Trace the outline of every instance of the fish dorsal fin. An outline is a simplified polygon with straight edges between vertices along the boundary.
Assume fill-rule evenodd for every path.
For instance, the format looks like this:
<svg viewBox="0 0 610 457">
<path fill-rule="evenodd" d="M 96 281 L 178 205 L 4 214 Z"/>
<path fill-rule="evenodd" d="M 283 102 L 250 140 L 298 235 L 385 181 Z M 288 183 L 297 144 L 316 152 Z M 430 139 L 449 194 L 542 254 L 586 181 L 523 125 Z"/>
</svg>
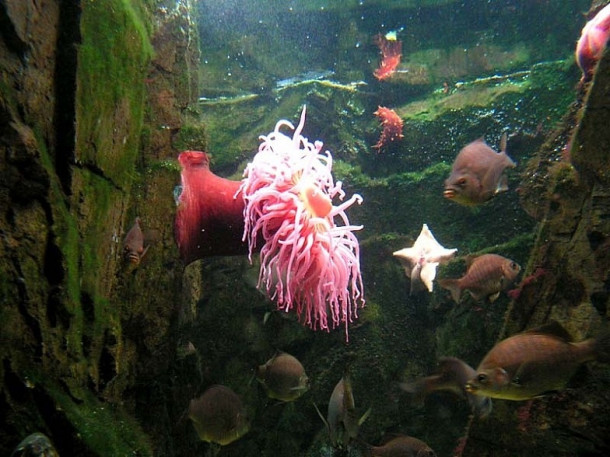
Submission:
<svg viewBox="0 0 610 457">
<path fill-rule="evenodd" d="M 490 303 L 492 303 L 500 296 L 500 292 L 499 291 L 495 293 L 488 296 L 488 299 Z"/>
<path fill-rule="evenodd" d="M 361 426 L 366 420 L 369 416 L 372 411 L 372 407 L 369 407 L 365 412 L 360 418 L 358 421 L 358 426 Z"/>
<path fill-rule="evenodd" d="M 500 140 L 500 150 L 501 154 L 503 151 L 505 154 L 507 147 L 507 134 L 508 133 L 504 132 L 503 133 Z"/>
<path fill-rule="evenodd" d="M 329 424 L 328 422 L 319 409 L 315 403 L 313 403 L 313 405 L 318 415 L 321 419 L 325 425 L 329 433 L 331 429 Z"/>
<path fill-rule="evenodd" d="M 474 374 L 474 370 L 464 362 L 462 360 L 455 357 L 444 356 L 439 358 L 438 360 L 436 372 L 438 375 L 438 379 L 447 380 L 451 380 L 455 378 L 458 371 L 464 366 L 471 370 Z"/>
<path fill-rule="evenodd" d="M 506 167 L 514 168 L 516 165 L 515 161 L 510 158 L 507 154 L 507 141 L 508 137 L 506 132 L 503 132 L 503 133 L 500 140 L 500 145 L 499 154 L 504 156 L 505 164 Z"/>
<path fill-rule="evenodd" d="M 465 261 L 466 269 L 468 270 L 474 262 L 475 260 L 478 256 L 473 254 L 468 254 L 463 257 L 464 263 Z"/>
<path fill-rule="evenodd" d="M 351 379 L 348 373 L 345 373 L 342 379 L 343 383 L 343 406 L 345 411 L 351 411 L 355 410 L 355 402 L 352 388 Z"/>
<path fill-rule="evenodd" d="M 540 334 L 552 336 L 566 342 L 572 342 L 573 340 L 572 336 L 567 332 L 563 326 L 554 320 L 542 325 L 541 326 L 526 330 L 524 333 L 535 334 Z"/>
</svg>

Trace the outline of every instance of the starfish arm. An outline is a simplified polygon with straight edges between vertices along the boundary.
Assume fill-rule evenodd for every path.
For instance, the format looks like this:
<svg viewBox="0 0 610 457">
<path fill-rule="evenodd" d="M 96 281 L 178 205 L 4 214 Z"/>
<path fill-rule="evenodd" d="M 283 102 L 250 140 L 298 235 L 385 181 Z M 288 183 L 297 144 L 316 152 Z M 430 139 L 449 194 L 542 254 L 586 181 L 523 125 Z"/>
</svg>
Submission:
<svg viewBox="0 0 610 457">
<path fill-rule="evenodd" d="M 439 265 L 438 262 L 426 262 L 422 267 L 420 272 L 420 276 L 421 280 L 427 288 L 429 292 L 433 292 L 433 280 L 435 279 L 437 266 Z"/>
</svg>

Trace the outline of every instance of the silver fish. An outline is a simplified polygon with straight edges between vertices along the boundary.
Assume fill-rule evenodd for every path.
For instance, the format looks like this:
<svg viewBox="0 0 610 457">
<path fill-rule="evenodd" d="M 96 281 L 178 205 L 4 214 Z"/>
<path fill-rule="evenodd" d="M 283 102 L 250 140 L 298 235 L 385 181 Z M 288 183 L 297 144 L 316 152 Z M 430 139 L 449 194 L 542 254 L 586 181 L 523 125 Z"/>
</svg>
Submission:
<svg viewBox="0 0 610 457">
<path fill-rule="evenodd" d="M 349 374 L 345 374 L 336 385 L 331 395 L 329 402 L 327 419 L 322 418 L 326 424 L 329 431 L 331 443 L 335 448 L 343 448 L 348 445 L 350 441 L 356 438 L 360 427 L 371 412 L 370 407 L 359 419 L 357 415 L 351 381 Z"/>
</svg>

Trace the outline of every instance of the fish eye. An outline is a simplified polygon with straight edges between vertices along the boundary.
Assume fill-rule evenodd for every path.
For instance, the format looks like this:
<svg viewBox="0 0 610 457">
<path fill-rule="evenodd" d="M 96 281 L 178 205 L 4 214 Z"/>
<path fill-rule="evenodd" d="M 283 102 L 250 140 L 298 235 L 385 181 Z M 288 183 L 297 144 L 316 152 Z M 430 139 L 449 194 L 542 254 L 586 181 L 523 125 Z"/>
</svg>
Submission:
<svg viewBox="0 0 610 457">
<path fill-rule="evenodd" d="M 521 379 L 517 377 L 516 377 L 514 378 L 513 378 L 511 382 L 513 383 L 511 384 L 514 384 L 518 386 L 520 386 L 522 383 Z"/>
<path fill-rule="evenodd" d="M 477 375 L 477 381 L 484 384 L 485 383 L 487 382 L 487 375 L 483 373 L 481 373 Z"/>
<path fill-rule="evenodd" d="M 463 178 L 458 179 L 456 183 L 458 186 L 462 187 L 466 185 L 466 178 L 462 177 Z"/>
<path fill-rule="evenodd" d="M 512 270 L 517 270 L 519 269 L 519 265 L 515 262 L 511 262 L 510 266 Z"/>
</svg>

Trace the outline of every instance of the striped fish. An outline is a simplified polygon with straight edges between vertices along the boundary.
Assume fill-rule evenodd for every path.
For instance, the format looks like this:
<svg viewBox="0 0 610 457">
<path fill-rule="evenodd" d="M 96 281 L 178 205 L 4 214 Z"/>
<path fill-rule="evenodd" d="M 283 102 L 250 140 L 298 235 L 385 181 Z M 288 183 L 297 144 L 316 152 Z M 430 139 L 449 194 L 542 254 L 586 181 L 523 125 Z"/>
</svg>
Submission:
<svg viewBox="0 0 610 457">
<path fill-rule="evenodd" d="M 449 290 L 454 301 L 459 304 L 462 292 L 467 289 L 476 301 L 487 298 L 491 302 L 495 301 L 498 297 L 501 291 L 507 289 L 514 281 L 520 271 L 520 266 L 512 260 L 496 254 L 485 254 L 477 257 L 470 257 L 466 259 L 467 269 L 466 274 L 462 277 L 458 279 L 441 279 L 438 281 L 440 286 Z"/>
</svg>

